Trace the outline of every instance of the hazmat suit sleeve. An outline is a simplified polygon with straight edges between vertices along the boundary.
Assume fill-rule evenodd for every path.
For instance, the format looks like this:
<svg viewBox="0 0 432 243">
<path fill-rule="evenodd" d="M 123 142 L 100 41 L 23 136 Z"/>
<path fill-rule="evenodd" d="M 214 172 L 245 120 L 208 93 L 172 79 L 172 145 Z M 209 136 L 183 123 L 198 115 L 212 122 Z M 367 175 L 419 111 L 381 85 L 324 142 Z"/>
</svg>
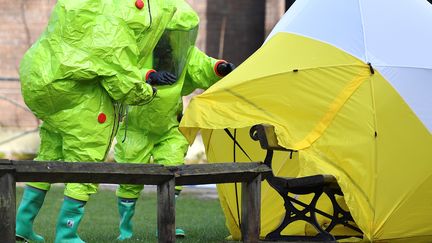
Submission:
<svg viewBox="0 0 432 243">
<path fill-rule="evenodd" d="M 114 100 L 123 102 L 132 105 L 139 105 L 148 102 L 153 93 L 151 86 L 145 83 L 145 78 L 141 73 L 147 73 L 148 70 L 138 69 L 137 65 L 138 49 L 133 32 L 127 28 L 124 24 L 120 22 L 116 23 L 115 28 L 109 23 L 116 22 L 115 20 L 106 19 L 106 26 L 95 27 L 101 35 L 105 37 L 99 42 L 100 46 L 94 48 L 95 53 L 100 54 L 101 61 L 100 65 L 103 66 L 100 70 L 100 75 L 102 75 L 101 83 L 104 88 Z"/>
<path fill-rule="evenodd" d="M 187 71 L 183 88 L 182 92 L 182 96 L 188 95 L 198 88 L 203 89 L 207 89 L 221 78 L 215 73 L 215 65 L 219 60 L 210 57 L 196 47 L 191 50 L 190 59 L 187 66 Z"/>
<path fill-rule="evenodd" d="M 59 74 L 66 78 L 89 82 L 98 79 L 103 87 L 114 100 L 133 105 L 140 105 L 150 100 L 153 94 L 151 86 L 146 83 L 137 65 L 139 53 L 139 51 L 133 30 L 120 18 L 110 15 L 104 15 L 94 10 L 90 7 L 84 4 L 80 6 L 75 5 L 73 1 L 61 1 L 54 12 L 54 23 L 49 24 L 52 29 L 51 45 L 59 45 L 58 47 L 66 58 L 61 61 L 61 68 Z"/>
</svg>

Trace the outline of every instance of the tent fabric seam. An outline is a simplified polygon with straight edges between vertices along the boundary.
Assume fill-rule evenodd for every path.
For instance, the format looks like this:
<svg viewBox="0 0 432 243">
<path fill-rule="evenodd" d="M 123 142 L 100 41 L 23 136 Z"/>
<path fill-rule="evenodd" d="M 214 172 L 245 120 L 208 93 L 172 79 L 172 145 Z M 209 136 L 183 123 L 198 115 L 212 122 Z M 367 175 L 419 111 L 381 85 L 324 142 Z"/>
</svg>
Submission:
<svg viewBox="0 0 432 243">
<path fill-rule="evenodd" d="M 368 69 L 367 76 L 361 72 L 367 72 L 362 70 L 359 74 L 352 79 L 342 90 L 339 94 L 333 101 L 328 108 L 327 112 L 324 114 L 319 122 L 317 122 L 315 126 L 304 139 L 294 144 L 293 147 L 294 149 L 299 150 L 304 149 L 309 147 L 322 135 L 332 122 L 335 117 L 339 111 L 349 99 L 364 82 L 370 75 Z"/>
<path fill-rule="evenodd" d="M 375 91 L 373 79 L 375 79 L 373 75 L 370 80 L 371 97 L 372 101 L 373 109 L 373 113 L 375 136 L 376 136 L 377 132 L 379 135 L 378 126 L 377 113 L 376 106 Z M 377 175 L 378 167 L 378 143 L 376 137 L 374 140 L 374 163 L 375 177 L 374 175 L 375 186 L 378 179 Z M 376 213 L 375 209 L 373 210 L 372 211 L 373 215 L 372 216 L 373 220 L 370 223 L 370 228 L 371 230 L 376 219 Z M 372 205 L 376 205 L 376 199 L 377 201 L 376 192 L 377 188 L 375 187 L 374 187 L 372 195 L 374 200 L 374 204 Z M 385 78 L 378 72 L 374 75 L 381 75 L 382 78 Z"/>
</svg>

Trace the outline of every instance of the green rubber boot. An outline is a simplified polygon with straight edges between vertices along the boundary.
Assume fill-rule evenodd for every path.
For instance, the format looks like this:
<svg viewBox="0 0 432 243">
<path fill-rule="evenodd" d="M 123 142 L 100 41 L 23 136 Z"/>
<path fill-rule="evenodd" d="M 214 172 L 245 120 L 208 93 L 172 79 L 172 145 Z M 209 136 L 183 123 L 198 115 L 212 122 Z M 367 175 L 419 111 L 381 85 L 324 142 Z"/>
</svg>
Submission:
<svg viewBox="0 0 432 243">
<path fill-rule="evenodd" d="M 132 226 L 132 222 L 131 220 L 133 216 L 135 211 L 136 199 L 128 199 L 118 198 L 118 209 L 120 216 L 120 225 L 119 223 L 120 234 L 117 238 L 117 240 L 121 241 L 126 240 L 132 238 L 133 232 Z"/>
<path fill-rule="evenodd" d="M 186 235 L 184 230 L 180 228 L 176 228 L 175 230 L 175 234 L 176 238 L 184 238 Z M 158 237 L 158 232 L 156 229 L 156 237 Z"/>
<path fill-rule="evenodd" d="M 34 220 L 43 204 L 45 197 L 47 191 L 27 186 L 26 186 L 24 190 L 23 196 L 19 207 L 17 211 L 16 222 L 16 236 L 17 240 L 22 241 L 26 241 L 30 242 L 41 243 L 45 242 L 43 237 L 37 234 L 33 230 L 33 224 Z"/>
<path fill-rule="evenodd" d="M 57 222 L 55 239 L 55 243 L 86 243 L 78 236 L 77 232 L 78 228 L 84 213 L 84 208 L 85 202 L 80 201 L 67 197 L 65 197 L 62 205 L 60 211 L 59 217 Z"/>
<path fill-rule="evenodd" d="M 176 228 L 175 232 L 175 236 L 178 238 L 182 238 L 186 236 L 185 233 L 185 231 L 184 230 L 180 228 Z"/>
</svg>

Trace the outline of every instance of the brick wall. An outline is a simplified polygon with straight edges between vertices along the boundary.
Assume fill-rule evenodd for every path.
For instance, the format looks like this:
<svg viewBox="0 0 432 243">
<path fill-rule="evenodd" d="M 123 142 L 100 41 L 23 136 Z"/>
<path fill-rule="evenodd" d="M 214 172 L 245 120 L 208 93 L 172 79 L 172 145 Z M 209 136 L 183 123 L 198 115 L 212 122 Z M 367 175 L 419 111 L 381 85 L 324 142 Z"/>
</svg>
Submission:
<svg viewBox="0 0 432 243">
<path fill-rule="evenodd" d="M 51 0 L 0 0 L 0 74 L 3 78 L 7 77 L 16 78 L 18 77 L 18 70 L 19 62 L 24 53 L 28 48 L 38 37 L 45 27 L 47 22 L 53 5 L 55 1 Z"/>
<path fill-rule="evenodd" d="M 38 126 L 38 122 L 29 109 L 25 105 L 22 99 L 20 88 L 20 83 L 16 81 L 0 81 L 0 109 L 1 113 L 0 120 L 0 127 L 12 127 L 25 128 L 36 127 Z"/>
<path fill-rule="evenodd" d="M 0 109 L 1 113 L 0 120 L 0 127 L 33 127 L 37 126 L 36 120 L 32 113 L 23 109 L 25 105 L 22 99 L 20 91 L 20 84 L 18 81 L 18 71 L 19 63 L 23 55 L 28 48 L 38 37 L 45 27 L 49 17 L 52 7 L 56 1 L 52 0 L 0 0 L 0 96 Z"/>
</svg>

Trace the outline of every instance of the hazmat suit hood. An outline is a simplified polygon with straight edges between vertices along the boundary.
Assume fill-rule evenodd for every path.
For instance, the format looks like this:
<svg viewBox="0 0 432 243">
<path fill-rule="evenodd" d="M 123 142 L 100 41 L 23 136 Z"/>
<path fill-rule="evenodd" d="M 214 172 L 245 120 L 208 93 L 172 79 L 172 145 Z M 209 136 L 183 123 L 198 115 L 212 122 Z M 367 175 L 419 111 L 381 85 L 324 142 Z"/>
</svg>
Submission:
<svg viewBox="0 0 432 243">
<path fill-rule="evenodd" d="M 163 70 L 172 73 L 178 77 L 180 77 L 183 72 L 186 63 L 191 49 L 194 47 L 198 32 L 199 19 L 196 13 L 182 0 L 176 0 L 176 13 L 173 17 L 171 22 L 167 26 L 165 31 L 155 48 L 154 53 L 153 65 L 156 70 Z"/>
</svg>

